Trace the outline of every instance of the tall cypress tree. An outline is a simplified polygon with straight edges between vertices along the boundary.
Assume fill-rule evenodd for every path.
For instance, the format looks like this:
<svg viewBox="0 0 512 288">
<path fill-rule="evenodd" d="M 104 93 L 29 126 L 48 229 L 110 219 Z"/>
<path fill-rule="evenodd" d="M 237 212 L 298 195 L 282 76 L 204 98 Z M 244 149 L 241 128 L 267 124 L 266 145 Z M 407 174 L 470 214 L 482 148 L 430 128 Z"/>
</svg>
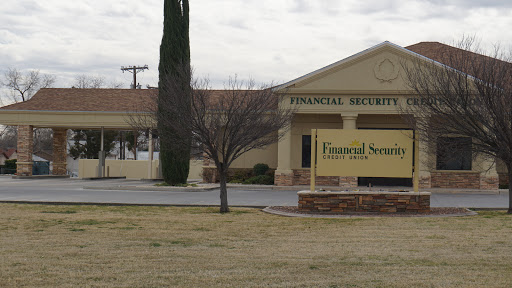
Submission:
<svg viewBox="0 0 512 288">
<path fill-rule="evenodd" d="M 159 96 L 158 119 L 165 119 L 168 121 L 158 121 L 158 127 L 160 138 L 160 160 L 162 167 L 162 173 L 165 182 L 172 185 L 186 183 L 189 171 L 190 151 L 190 140 L 179 137 L 172 130 L 168 123 L 174 121 L 179 121 L 178 117 L 167 112 L 164 105 L 160 105 L 164 100 L 168 93 L 176 93 L 176 91 L 170 92 L 168 88 L 168 82 L 179 83 L 181 88 L 178 92 L 190 100 L 190 55 L 189 32 L 189 4 L 188 0 L 164 0 L 164 22 L 163 35 L 160 50 L 159 75 Z"/>
</svg>

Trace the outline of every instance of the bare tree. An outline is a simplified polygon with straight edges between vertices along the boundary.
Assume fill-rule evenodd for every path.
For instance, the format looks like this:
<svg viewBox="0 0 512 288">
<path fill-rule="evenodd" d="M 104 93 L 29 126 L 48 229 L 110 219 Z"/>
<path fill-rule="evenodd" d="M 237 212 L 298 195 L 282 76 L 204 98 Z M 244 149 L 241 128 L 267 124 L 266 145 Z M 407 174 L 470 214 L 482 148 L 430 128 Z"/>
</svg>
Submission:
<svg viewBox="0 0 512 288">
<path fill-rule="evenodd" d="M 5 148 L 7 149 L 12 148 L 16 148 L 17 144 L 17 131 L 16 126 L 4 126 L 0 127 L 0 148 Z"/>
<path fill-rule="evenodd" d="M 123 87 L 123 83 L 115 81 L 115 80 L 112 81 L 107 84 L 107 87 L 114 89 L 118 89 Z"/>
<path fill-rule="evenodd" d="M 86 74 L 80 74 L 82 75 L 78 75 L 75 77 L 75 81 L 73 87 L 75 88 L 79 88 L 83 89 L 88 88 L 100 88 L 104 85 L 105 81 L 103 77 L 97 76 L 97 77 L 85 75 Z"/>
<path fill-rule="evenodd" d="M 35 93 L 35 92 L 41 88 L 49 88 L 53 86 L 57 77 L 53 76 L 54 75 L 40 74 L 39 70 L 32 70 L 26 73 L 22 73 L 22 72 L 15 68 L 8 68 L 4 75 L 4 86 L 11 90 L 10 98 L 14 103 L 23 102 L 29 100 Z"/>
<path fill-rule="evenodd" d="M 422 136 L 427 146 L 441 154 L 456 155 L 454 160 L 443 156 L 445 162 L 456 161 L 456 165 L 464 165 L 461 155 L 480 155 L 489 159 L 503 161 L 508 170 L 509 182 L 512 178 L 512 64 L 509 57 L 496 46 L 493 52 L 483 56 L 472 38 L 468 38 L 461 41 L 454 47 L 444 52 L 437 60 L 443 63 L 418 59 L 409 64 L 403 63 L 406 84 L 417 94 L 417 105 L 403 106 L 401 112 Z M 508 213 L 512 213 L 512 197 L 509 197 L 509 206 Z M 512 195 L 512 185 L 509 185 L 509 194 Z M 440 163 L 438 158 L 438 165 L 444 165 L 447 163 Z"/>
<path fill-rule="evenodd" d="M 8 68 L 4 75 L 3 85 L 12 91 L 8 97 L 15 103 L 27 101 L 41 88 L 49 88 L 53 86 L 56 80 L 55 76 L 46 74 L 42 74 L 37 70 L 32 70 L 25 73 L 15 68 Z M 40 150 L 51 150 L 52 138 L 52 130 L 47 128 L 40 128 L 35 130 L 34 131 L 34 147 L 35 151 Z M 17 138 L 17 133 L 14 127 L 7 127 L 2 136 L 4 144 L 5 143 L 11 146 L 13 141 Z"/>
<path fill-rule="evenodd" d="M 88 88 L 120 88 L 122 87 L 122 83 L 117 82 L 113 81 L 109 83 L 107 83 L 104 77 L 99 75 L 97 76 L 92 76 L 84 74 L 83 74 L 75 76 L 75 81 L 73 85 L 74 88 L 83 88 L 81 89 Z"/>
<path fill-rule="evenodd" d="M 295 110 L 286 108 L 280 105 L 280 100 L 284 96 L 284 92 L 278 93 L 273 90 L 271 85 L 256 85 L 254 80 L 240 81 L 236 78 L 230 78 L 224 90 L 212 90 L 208 79 L 192 80 L 191 87 L 191 99 L 182 98 L 183 86 L 173 77 L 168 77 L 164 83 L 160 83 L 168 94 L 168 97 L 159 99 L 156 95 L 148 104 L 146 111 L 155 111 L 157 106 L 159 113 L 145 114 L 150 117 L 142 118 L 132 117 L 132 123 L 140 129 L 144 127 L 154 127 L 157 120 L 171 131 L 170 136 L 159 134 L 160 141 L 168 141 L 173 148 L 191 144 L 183 142 L 192 138 L 192 144 L 200 145 L 206 155 L 215 163 L 220 179 L 220 213 L 229 212 L 226 181 L 229 167 L 235 160 L 248 151 L 265 147 L 280 140 L 289 127 Z"/>
<path fill-rule="evenodd" d="M 51 153 L 49 152 L 53 150 L 53 129 L 49 128 L 36 128 L 38 129 L 34 129 L 34 144 L 33 149 L 34 153 L 42 151 L 44 152 Z"/>
</svg>

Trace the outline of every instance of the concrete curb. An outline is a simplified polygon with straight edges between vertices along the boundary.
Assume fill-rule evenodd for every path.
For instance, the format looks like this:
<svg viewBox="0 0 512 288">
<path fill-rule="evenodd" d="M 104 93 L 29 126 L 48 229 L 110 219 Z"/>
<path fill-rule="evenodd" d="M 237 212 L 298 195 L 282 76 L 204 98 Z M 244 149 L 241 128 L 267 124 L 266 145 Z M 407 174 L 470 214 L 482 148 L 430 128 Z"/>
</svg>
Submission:
<svg viewBox="0 0 512 288">
<path fill-rule="evenodd" d="M 123 176 L 119 177 L 93 177 L 81 178 L 81 180 L 97 180 L 95 181 L 107 180 L 124 179 L 126 179 L 126 176 Z"/>
<path fill-rule="evenodd" d="M 218 189 L 221 187 L 217 184 L 204 185 L 200 185 L 196 187 L 186 187 L 164 186 L 145 185 L 131 186 L 126 185 L 110 186 L 83 186 L 83 189 L 108 190 L 135 191 L 149 191 L 160 192 L 164 191 L 175 192 L 203 192 Z M 286 189 L 275 189 L 277 186 L 265 185 L 258 185 L 228 184 L 227 187 L 229 189 L 233 189 L 256 190 L 295 190 L 294 187 Z"/>
<path fill-rule="evenodd" d="M 129 206 L 168 207 L 221 207 L 217 204 L 162 204 L 140 203 L 133 203 L 111 202 L 75 202 L 41 201 L 35 201 L 19 200 L 21 201 L 13 200 L 0 200 L 0 203 L 5 204 L 22 204 L 45 205 L 60 205 L 64 206 L 69 205 L 99 206 Z M 255 206 L 247 205 L 229 205 L 230 208 L 249 208 L 262 209 L 267 206 L 263 206 L 253 205 Z"/>
<path fill-rule="evenodd" d="M 84 186 L 83 189 L 96 190 L 109 190 L 132 191 L 141 191 L 162 192 L 204 192 L 214 190 L 220 188 L 217 186 L 193 187 L 184 187 L 162 186 L 123 186 Z"/>
<path fill-rule="evenodd" d="M 381 218 L 394 217 L 392 216 L 379 215 L 357 214 L 335 214 L 331 215 L 319 214 L 308 214 L 292 213 L 275 210 L 270 206 L 263 209 L 262 211 L 271 214 L 288 217 L 311 218 Z M 479 214 L 466 208 L 467 213 L 451 214 L 433 215 L 411 214 L 406 214 L 399 216 L 400 218 L 405 217 L 421 217 L 425 218 L 446 217 L 452 217 L 473 216 Z"/>
<path fill-rule="evenodd" d="M 53 179 L 66 178 L 70 178 L 70 176 L 68 175 L 42 175 L 24 176 L 20 176 L 14 175 L 13 174 L 12 179 Z"/>
</svg>

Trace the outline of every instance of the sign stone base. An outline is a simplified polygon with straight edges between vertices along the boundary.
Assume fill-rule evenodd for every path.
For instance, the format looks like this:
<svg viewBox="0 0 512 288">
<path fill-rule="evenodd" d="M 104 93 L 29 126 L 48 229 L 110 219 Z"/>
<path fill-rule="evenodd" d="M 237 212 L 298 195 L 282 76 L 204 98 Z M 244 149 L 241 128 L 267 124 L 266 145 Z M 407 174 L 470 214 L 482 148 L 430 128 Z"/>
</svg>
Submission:
<svg viewBox="0 0 512 288">
<path fill-rule="evenodd" d="M 348 212 L 377 212 L 381 213 L 410 212 L 426 212 L 430 211 L 430 192 L 390 192 L 386 191 L 382 192 L 364 191 L 321 192 L 299 191 L 298 194 L 299 199 L 298 204 L 298 210 L 305 212 L 339 213 Z"/>
</svg>

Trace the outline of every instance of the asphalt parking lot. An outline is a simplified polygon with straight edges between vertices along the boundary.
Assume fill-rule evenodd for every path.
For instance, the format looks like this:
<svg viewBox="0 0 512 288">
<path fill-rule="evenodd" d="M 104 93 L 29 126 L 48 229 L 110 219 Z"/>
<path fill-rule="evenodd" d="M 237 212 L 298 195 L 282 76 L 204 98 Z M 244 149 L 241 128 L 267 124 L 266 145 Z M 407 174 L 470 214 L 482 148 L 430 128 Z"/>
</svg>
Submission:
<svg viewBox="0 0 512 288">
<path fill-rule="evenodd" d="M 140 181 L 121 179 L 85 180 L 69 178 L 51 179 L 14 179 L 10 176 L 0 176 L 0 201 L 7 202 L 73 203 L 124 204 L 177 205 L 219 205 L 219 189 L 215 187 L 210 187 L 206 190 L 193 192 L 181 191 L 173 191 L 173 188 L 159 188 L 153 189 L 155 182 Z M 252 206 L 256 207 L 275 206 L 297 206 L 297 190 L 309 189 L 305 186 L 273 189 L 277 187 L 264 186 L 236 185 L 238 186 L 228 188 L 228 197 L 229 205 L 236 206 Z M 508 190 L 489 191 L 442 189 L 432 189 L 431 207 L 501 208 L 508 208 Z M 366 188 L 360 187 L 360 191 Z M 378 186 L 372 189 L 377 190 Z"/>
</svg>

